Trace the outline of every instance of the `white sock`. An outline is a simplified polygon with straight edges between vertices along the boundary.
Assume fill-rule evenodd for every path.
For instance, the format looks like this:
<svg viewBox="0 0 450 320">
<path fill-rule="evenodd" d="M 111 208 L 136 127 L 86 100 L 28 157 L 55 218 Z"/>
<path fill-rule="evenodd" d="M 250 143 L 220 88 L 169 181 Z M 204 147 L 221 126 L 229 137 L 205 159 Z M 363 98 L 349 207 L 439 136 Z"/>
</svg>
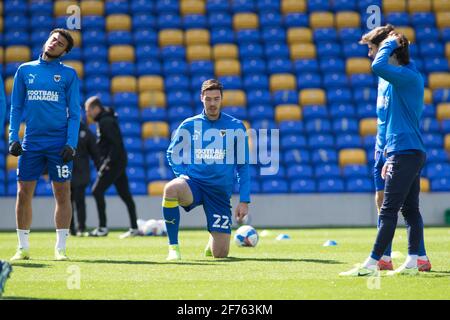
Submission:
<svg viewBox="0 0 450 320">
<path fill-rule="evenodd" d="M 428 261 L 428 257 L 426 255 L 424 256 L 419 256 L 418 259 L 426 261 Z"/>
<path fill-rule="evenodd" d="M 17 230 L 18 240 L 19 244 L 18 245 L 19 249 L 23 249 L 28 250 L 29 248 L 29 236 L 30 230 L 26 230 L 16 229 Z"/>
<path fill-rule="evenodd" d="M 406 259 L 405 264 L 406 268 L 415 268 L 417 267 L 417 263 L 418 255 L 408 255 Z"/>
<path fill-rule="evenodd" d="M 368 268 L 372 268 L 376 267 L 378 261 L 374 259 L 369 256 L 363 264 L 363 267 Z"/>
<path fill-rule="evenodd" d="M 382 260 L 386 262 L 390 262 L 391 260 L 391 256 L 383 255 L 381 259 Z"/>
<path fill-rule="evenodd" d="M 55 248 L 58 249 L 65 249 L 66 247 L 66 240 L 69 234 L 69 229 L 56 229 L 57 239 L 56 245 Z"/>
</svg>

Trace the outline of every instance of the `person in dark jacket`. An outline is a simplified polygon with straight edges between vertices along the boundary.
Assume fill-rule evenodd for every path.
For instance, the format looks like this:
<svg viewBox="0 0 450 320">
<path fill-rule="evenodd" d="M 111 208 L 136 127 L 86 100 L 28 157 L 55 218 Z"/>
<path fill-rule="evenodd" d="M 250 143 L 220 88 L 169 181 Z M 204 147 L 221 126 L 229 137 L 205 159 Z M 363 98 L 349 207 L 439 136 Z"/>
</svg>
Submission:
<svg viewBox="0 0 450 320">
<path fill-rule="evenodd" d="M 73 214 L 70 229 L 71 235 L 84 236 L 86 231 L 86 214 L 85 191 L 90 181 L 90 169 L 89 156 L 93 161 L 98 171 L 100 167 L 100 156 L 96 142 L 96 138 L 85 123 L 81 122 L 80 125 L 79 136 L 77 148 L 77 153 L 74 160 L 73 170 L 71 184 L 71 197 Z M 75 228 L 75 207 L 77 212 L 77 216 L 78 228 Z"/>
<path fill-rule="evenodd" d="M 128 178 L 126 174 L 127 156 L 118 122 L 117 116 L 112 108 L 104 107 L 97 95 L 87 99 L 85 103 L 86 114 L 97 122 L 97 144 L 99 148 L 101 159 L 100 167 L 97 178 L 93 186 L 92 191 L 96 201 L 99 217 L 99 227 L 94 230 L 89 234 L 92 236 L 106 236 L 108 233 L 106 217 L 105 191 L 114 184 L 119 195 L 126 205 L 128 210 L 131 226 L 130 230 L 119 237 L 123 238 L 132 237 L 138 235 L 137 218 L 135 204 L 129 189 Z"/>
</svg>

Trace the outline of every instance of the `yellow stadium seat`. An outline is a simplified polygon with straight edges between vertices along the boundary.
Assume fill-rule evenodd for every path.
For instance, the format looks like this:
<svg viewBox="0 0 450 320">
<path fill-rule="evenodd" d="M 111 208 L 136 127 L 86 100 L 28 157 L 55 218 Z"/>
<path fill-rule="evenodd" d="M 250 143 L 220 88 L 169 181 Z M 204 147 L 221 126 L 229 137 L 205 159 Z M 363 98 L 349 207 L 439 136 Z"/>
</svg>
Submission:
<svg viewBox="0 0 450 320">
<path fill-rule="evenodd" d="M 5 91 L 7 95 L 11 94 L 14 80 L 14 76 L 9 76 L 11 77 L 8 77 L 4 83 L 5 85 Z"/>
<path fill-rule="evenodd" d="M 132 21 L 130 16 L 126 14 L 111 14 L 113 15 L 108 15 L 106 18 L 106 31 L 110 32 L 111 31 L 131 31 L 132 25 Z"/>
<path fill-rule="evenodd" d="M 322 89 L 304 89 L 300 91 L 299 96 L 299 100 L 301 105 L 325 105 L 326 103 L 326 95 L 324 90 Z"/>
<path fill-rule="evenodd" d="M 11 155 L 9 155 L 8 154 L 6 163 L 7 165 L 7 170 L 13 170 L 17 169 L 18 163 L 18 157 L 15 157 Z"/>
<path fill-rule="evenodd" d="M 446 12 L 450 11 L 450 0 L 433 0 L 433 10 L 436 12 Z"/>
<path fill-rule="evenodd" d="M 182 46 L 183 44 L 183 31 L 179 29 L 164 29 L 159 31 L 159 43 L 160 47 L 171 46 L 171 45 L 178 46 Z"/>
<path fill-rule="evenodd" d="M 383 0 L 383 11 L 384 13 L 397 12 L 405 12 L 406 10 L 406 0 Z"/>
<path fill-rule="evenodd" d="M 210 43 L 210 34 L 209 30 L 205 29 L 189 29 L 185 31 L 185 42 L 186 46 L 195 45 L 209 45 Z"/>
<path fill-rule="evenodd" d="M 450 42 L 447 42 L 445 48 L 445 54 L 447 59 L 450 60 Z"/>
<path fill-rule="evenodd" d="M 166 97 L 164 92 L 162 91 L 146 91 L 139 94 L 139 104 L 140 108 L 153 107 L 166 107 Z"/>
<path fill-rule="evenodd" d="M 0 32 L 3 32 L 3 28 L 4 22 L 3 23 L 3 18 L 0 14 Z"/>
<path fill-rule="evenodd" d="M 4 61 L 4 51 L 3 47 L 0 46 L 0 63 L 2 63 L 3 65 Z"/>
<path fill-rule="evenodd" d="M 334 26 L 334 17 L 333 13 L 329 12 L 312 12 L 310 15 L 310 27 L 314 29 L 319 28 L 333 28 Z"/>
<path fill-rule="evenodd" d="M 180 12 L 182 16 L 187 15 L 195 14 L 204 15 L 206 10 L 205 9 L 205 2 L 202 0 L 181 0 L 180 7 Z"/>
<path fill-rule="evenodd" d="M 339 166 L 342 167 L 348 165 L 363 165 L 367 164 L 367 155 L 365 150 L 364 149 L 360 149 L 354 148 L 356 149 L 343 149 L 339 151 Z"/>
<path fill-rule="evenodd" d="M 427 88 L 424 88 L 424 104 L 432 104 L 433 102 L 433 97 L 431 89 Z"/>
<path fill-rule="evenodd" d="M 296 90 L 297 87 L 295 75 L 284 73 L 282 74 L 272 74 L 270 77 L 270 89 L 271 91 L 282 90 Z"/>
<path fill-rule="evenodd" d="M 289 28 L 287 32 L 287 41 L 289 45 L 295 44 L 298 43 L 312 43 L 313 41 L 313 34 L 311 29 L 306 27 L 292 27 L 294 28 Z"/>
<path fill-rule="evenodd" d="M 236 13 L 233 17 L 233 24 L 234 30 L 251 29 L 256 29 L 259 27 L 259 23 L 258 16 L 254 13 Z"/>
<path fill-rule="evenodd" d="M 165 186 L 169 181 L 165 180 L 161 180 L 157 181 L 153 181 L 148 184 L 148 194 L 152 196 L 161 196 L 163 195 Z"/>
<path fill-rule="evenodd" d="M 361 24 L 361 19 L 360 14 L 356 12 L 347 11 L 341 11 L 343 12 L 338 12 L 336 15 L 336 26 L 338 29 L 345 28 L 359 28 Z"/>
<path fill-rule="evenodd" d="M 428 179 L 424 177 L 421 177 L 420 180 L 420 191 L 423 192 L 429 192 L 430 190 L 430 183 Z"/>
<path fill-rule="evenodd" d="M 103 16 L 104 14 L 104 1 L 90 0 L 82 0 L 80 4 L 81 9 L 81 13 L 83 16 L 90 15 Z"/>
<path fill-rule="evenodd" d="M 305 0 L 282 0 L 281 5 L 281 13 L 285 15 L 291 13 L 301 13 L 306 12 L 306 4 Z"/>
<path fill-rule="evenodd" d="M 397 31 L 402 34 L 404 34 L 411 43 L 414 43 L 415 41 L 415 30 L 411 27 L 396 27 L 396 31 Z"/>
<path fill-rule="evenodd" d="M 215 63 L 215 74 L 217 77 L 235 75 L 240 75 L 241 71 L 240 63 L 238 60 L 232 59 L 225 59 L 223 60 L 217 60 Z"/>
<path fill-rule="evenodd" d="M 246 95 L 244 91 L 240 90 L 224 90 L 223 93 L 222 106 L 240 106 L 245 107 L 246 105 Z"/>
<path fill-rule="evenodd" d="M 450 103 L 441 103 L 437 105 L 436 116 L 436 117 L 439 121 L 444 120 L 450 119 Z"/>
<path fill-rule="evenodd" d="M 450 73 L 446 72 L 434 72 L 429 74 L 428 79 L 428 84 L 429 88 L 433 90 L 437 88 L 450 88 Z"/>
<path fill-rule="evenodd" d="M 316 57 L 316 49 L 315 44 L 311 43 L 297 43 L 290 46 L 290 56 L 291 60 L 306 59 L 315 59 Z"/>
<path fill-rule="evenodd" d="M 450 152 L 450 133 L 449 133 L 445 135 L 444 143 L 444 147 L 446 151 Z"/>
<path fill-rule="evenodd" d="M 116 76 L 112 78 L 111 87 L 111 93 L 122 92 L 136 92 L 137 88 L 137 82 L 135 77 L 133 76 Z"/>
<path fill-rule="evenodd" d="M 214 60 L 229 59 L 239 59 L 238 48 L 235 44 L 216 44 L 213 48 L 213 54 Z"/>
<path fill-rule="evenodd" d="M 73 5 L 78 6 L 78 2 L 76 1 L 55 1 L 54 4 L 53 8 L 54 16 L 56 16 L 56 17 L 68 15 L 67 9 L 68 7 Z"/>
<path fill-rule="evenodd" d="M 77 60 L 67 60 L 63 63 L 75 69 L 77 73 L 79 79 L 83 79 L 84 77 L 84 67 L 82 62 Z"/>
<path fill-rule="evenodd" d="M 128 45 L 115 45 L 109 47 L 109 62 L 117 62 L 126 61 L 133 62 L 135 59 L 135 54 L 134 49 L 132 46 Z"/>
<path fill-rule="evenodd" d="M 143 123 L 142 128 L 142 138 L 144 139 L 156 137 L 169 137 L 169 126 L 167 122 L 163 121 L 151 121 Z"/>
<path fill-rule="evenodd" d="M 346 72 L 348 75 L 355 74 L 367 73 L 370 74 L 371 72 L 371 61 L 367 58 L 357 58 L 353 57 L 355 58 L 348 58 L 346 61 Z"/>
<path fill-rule="evenodd" d="M 445 28 L 449 28 L 450 26 L 450 12 L 436 12 L 436 23 L 437 25 L 440 29 Z"/>
<path fill-rule="evenodd" d="M 73 38 L 74 42 L 74 47 L 80 47 L 81 45 L 82 36 L 80 31 L 72 30 L 69 31 Z"/>
<path fill-rule="evenodd" d="M 0 16 L 4 15 L 3 14 L 3 2 L 0 2 Z"/>
<path fill-rule="evenodd" d="M 31 60 L 31 52 L 29 47 L 21 45 L 16 45 L 18 46 L 12 46 L 6 47 L 5 54 L 5 63 L 16 62 L 27 62 Z"/>
<path fill-rule="evenodd" d="M 186 57 L 188 61 L 201 60 L 211 60 L 212 52 L 212 48 L 208 45 L 189 45 L 191 46 L 187 46 L 186 53 Z"/>
<path fill-rule="evenodd" d="M 289 104 L 287 105 L 280 105 L 276 106 L 275 111 L 275 120 L 278 122 L 289 120 L 301 120 L 302 118 L 302 110 L 300 106 L 296 105 Z"/>
<path fill-rule="evenodd" d="M 164 91 L 164 81 L 162 77 L 158 75 L 147 75 L 139 77 L 138 82 L 138 90 L 139 92 L 148 91 Z"/>
<path fill-rule="evenodd" d="M 432 5 L 431 0 L 408 0 L 408 9 L 409 13 L 422 12 L 430 12 L 432 7 Z"/>
<path fill-rule="evenodd" d="M 370 135 L 376 135 L 377 133 L 377 118 L 364 118 L 360 120 L 359 127 L 359 131 L 360 135 L 364 137 Z"/>
</svg>

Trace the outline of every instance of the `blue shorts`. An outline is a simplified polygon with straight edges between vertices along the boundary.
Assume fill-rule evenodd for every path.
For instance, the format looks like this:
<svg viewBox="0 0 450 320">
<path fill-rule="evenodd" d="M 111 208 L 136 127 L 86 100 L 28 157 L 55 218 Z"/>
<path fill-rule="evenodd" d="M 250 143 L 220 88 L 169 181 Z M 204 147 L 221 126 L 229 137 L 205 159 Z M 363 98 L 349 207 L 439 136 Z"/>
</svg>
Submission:
<svg viewBox="0 0 450 320">
<path fill-rule="evenodd" d="M 374 172 L 374 176 L 375 190 L 378 191 L 384 190 L 385 185 L 385 181 L 381 176 L 382 169 L 386 160 L 382 151 L 376 151 L 375 154 Z"/>
<path fill-rule="evenodd" d="M 73 161 L 65 164 L 64 165 L 62 157 L 59 153 L 61 151 L 26 151 L 24 150 L 18 161 L 17 178 L 18 181 L 33 181 L 38 180 L 46 168 L 47 168 L 50 180 L 58 182 L 63 182 L 71 180 L 72 176 Z"/>
<path fill-rule="evenodd" d="M 186 207 L 182 207 L 188 212 L 199 205 L 203 205 L 207 221 L 208 232 L 231 233 L 232 218 L 231 211 L 231 198 L 226 194 L 213 191 L 210 188 L 190 179 L 186 179 L 193 195 L 193 203 Z"/>
</svg>

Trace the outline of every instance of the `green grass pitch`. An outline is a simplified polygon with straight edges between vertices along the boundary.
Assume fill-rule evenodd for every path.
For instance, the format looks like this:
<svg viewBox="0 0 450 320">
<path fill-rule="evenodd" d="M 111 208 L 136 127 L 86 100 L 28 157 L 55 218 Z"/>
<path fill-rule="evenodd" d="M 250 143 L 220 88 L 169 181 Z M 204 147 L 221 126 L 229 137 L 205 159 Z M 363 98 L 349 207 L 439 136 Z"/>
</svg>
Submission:
<svg viewBox="0 0 450 320">
<path fill-rule="evenodd" d="M 167 247 L 165 237 L 142 237 L 122 240 L 118 239 L 119 232 L 112 232 L 107 238 L 68 238 L 68 252 L 71 262 L 53 262 L 54 232 L 32 232 L 30 236 L 31 250 L 31 260 L 13 263 L 13 272 L 6 285 L 3 299 L 166 299 L 174 300 L 181 299 L 207 300 L 262 299 L 284 300 L 299 299 L 450 299 L 450 228 L 427 228 L 425 232 L 427 249 L 433 266 L 432 272 L 415 277 L 387 277 L 383 272 L 379 278 L 340 278 L 337 273 L 350 269 L 355 263 L 361 262 L 369 255 L 376 232 L 376 228 L 357 228 L 353 229 L 304 229 L 270 230 L 272 234 L 261 238 L 256 248 L 239 248 L 232 242 L 229 259 L 215 259 L 203 257 L 203 252 L 208 236 L 204 230 L 180 231 L 180 244 L 183 262 L 165 262 Z M 0 232 L 0 259 L 9 259 L 14 253 L 17 241 L 15 232 Z M 406 232 L 403 228 L 397 230 L 393 250 L 406 254 Z M 330 239 L 338 241 L 337 247 L 322 247 L 323 242 Z M 290 235 L 290 240 L 276 241 L 275 237 L 282 232 Z M 393 260 L 396 266 L 403 262 L 403 258 Z"/>
</svg>

